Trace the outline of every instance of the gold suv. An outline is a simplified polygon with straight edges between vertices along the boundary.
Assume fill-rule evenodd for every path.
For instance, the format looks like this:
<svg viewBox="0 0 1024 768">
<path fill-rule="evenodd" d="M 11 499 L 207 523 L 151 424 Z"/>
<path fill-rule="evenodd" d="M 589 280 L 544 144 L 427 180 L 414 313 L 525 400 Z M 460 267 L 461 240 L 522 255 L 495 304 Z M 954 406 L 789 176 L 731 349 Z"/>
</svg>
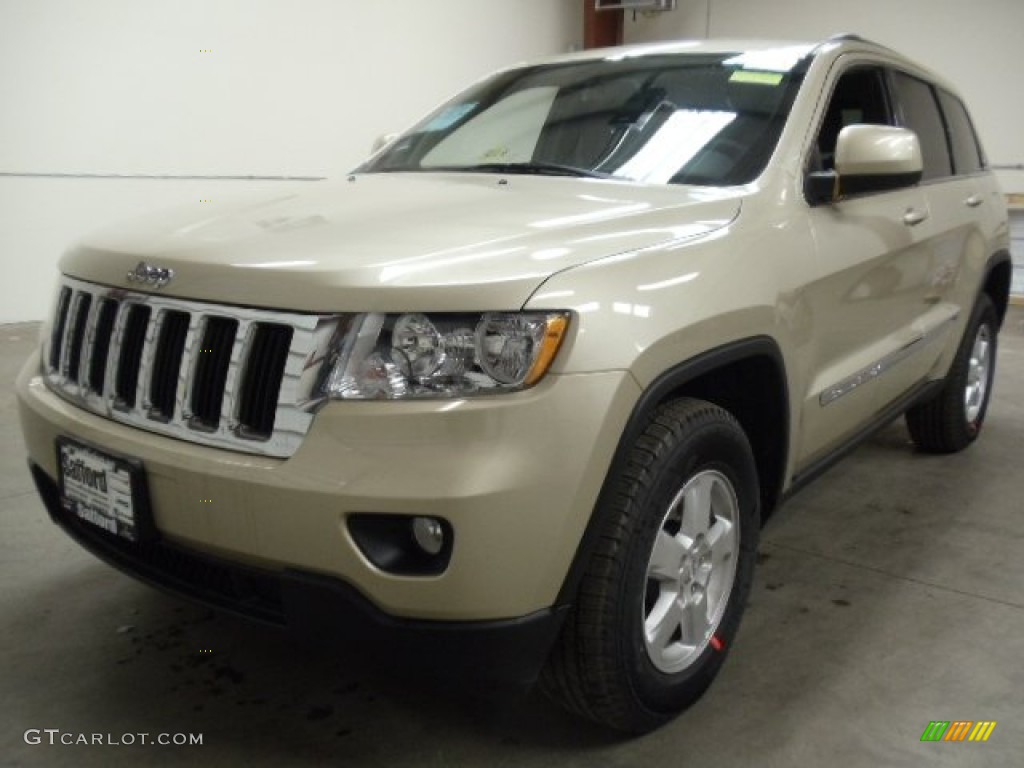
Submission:
<svg viewBox="0 0 1024 768">
<path fill-rule="evenodd" d="M 98 556 L 148 582 L 242 614 L 319 633 L 334 625 L 416 664 L 504 682 L 536 681 L 573 710 L 612 727 L 637 732 L 658 726 L 696 699 L 714 678 L 734 640 L 751 582 L 761 519 L 875 429 L 903 413 L 919 450 L 955 452 L 975 440 L 985 418 L 1010 280 L 1006 210 L 965 106 L 948 83 L 883 47 L 850 36 L 808 45 L 713 41 L 591 51 L 504 70 L 472 87 L 387 144 L 348 178 L 302 193 L 173 211 L 91 237 L 65 254 L 52 318 L 18 382 L 22 423 L 38 488 L 55 522 Z"/>
</svg>

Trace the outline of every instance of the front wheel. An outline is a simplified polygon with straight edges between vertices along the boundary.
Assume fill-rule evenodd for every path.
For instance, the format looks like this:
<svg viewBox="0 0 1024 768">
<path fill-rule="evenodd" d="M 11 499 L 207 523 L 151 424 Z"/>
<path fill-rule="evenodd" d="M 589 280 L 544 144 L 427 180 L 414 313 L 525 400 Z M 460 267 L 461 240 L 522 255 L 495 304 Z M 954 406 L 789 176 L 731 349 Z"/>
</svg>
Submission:
<svg viewBox="0 0 1024 768">
<path fill-rule="evenodd" d="M 608 485 L 595 514 L 601 532 L 561 638 L 541 679 L 545 691 L 577 713 L 611 727 L 630 732 L 642 732 L 657 727 L 694 702 L 711 683 L 734 639 L 751 583 L 760 523 L 757 473 L 749 442 L 736 420 L 725 410 L 704 401 L 684 399 L 660 407 Z"/>
<path fill-rule="evenodd" d="M 931 399 L 908 410 L 906 420 L 912 440 L 920 450 L 932 453 L 948 453 L 960 451 L 976 439 L 983 425 L 991 393 L 996 362 L 998 319 L 994 305 L 987 295 L 982 294 L 975 305 L 964 335 L 942 389 Z"/>
</svg>

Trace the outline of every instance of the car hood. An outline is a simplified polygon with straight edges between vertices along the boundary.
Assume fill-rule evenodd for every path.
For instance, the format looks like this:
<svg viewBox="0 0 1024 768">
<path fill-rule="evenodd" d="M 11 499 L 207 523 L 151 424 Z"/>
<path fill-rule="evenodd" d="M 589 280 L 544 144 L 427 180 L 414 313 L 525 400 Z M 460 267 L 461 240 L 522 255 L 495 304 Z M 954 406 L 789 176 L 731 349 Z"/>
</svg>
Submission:
<svg viewBox="0 0 1024 768">
<path fill-rule="evenodd" d="M 141 289 L 125 277 L 140 262 L 174 270 L 174 278 L 159 292 L 184 298 L 312 312 L 361 311 L 462 311 L 519 308 L 551 274 L 607 257 L 703 235 L 727 225 L 737 215 L 740 204 L 738 191 L 676 186 L 654 187 L 603 180 L 509 175 L 400 173 L 352 176 L 345 182 L 319 184 L 314 189 L 216 205 L 203 202 L 144 218 L 92 235 L 66 254 L 60 265 L 65 274 L 99 283 Z"/>
</svg>

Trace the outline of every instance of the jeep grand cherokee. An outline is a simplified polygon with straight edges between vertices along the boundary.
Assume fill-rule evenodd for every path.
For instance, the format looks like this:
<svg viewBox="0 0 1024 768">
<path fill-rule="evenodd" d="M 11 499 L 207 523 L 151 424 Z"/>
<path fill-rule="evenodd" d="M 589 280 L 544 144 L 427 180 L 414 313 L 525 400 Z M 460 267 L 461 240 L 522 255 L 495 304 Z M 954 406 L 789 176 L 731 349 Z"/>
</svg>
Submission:
<svg viewBox="0 0 1024 768">
<path fill-rule="evenodd" d="M 256 618 L 314 630 L 339 622 L 348 634 L 408 645 L 419 662 L 506 681 L 536 681 L 573 710 L 612 727 L 635 732 L 657 727 L 696 699 L 712 681 L 732 645 L 752 580 L 760 523 L 773 508 L 871 432 L 903 413 L 919 450 L 953 452 L 974 441 L 985 419 L 1010 276 L 1006 209 L 964 104 L 951 85 L 882 46 L 846 36 L 815 44 L 687 42 L 586 52 L 505 70 L 468 89 L 387 145 L 344 181 L 260 200 L 187 207 L 92 236 L 64 255 L 53 315 L 17 386 L 34 479 L 53 519 L 86 548 L 144 581 Z"/>
</svg>

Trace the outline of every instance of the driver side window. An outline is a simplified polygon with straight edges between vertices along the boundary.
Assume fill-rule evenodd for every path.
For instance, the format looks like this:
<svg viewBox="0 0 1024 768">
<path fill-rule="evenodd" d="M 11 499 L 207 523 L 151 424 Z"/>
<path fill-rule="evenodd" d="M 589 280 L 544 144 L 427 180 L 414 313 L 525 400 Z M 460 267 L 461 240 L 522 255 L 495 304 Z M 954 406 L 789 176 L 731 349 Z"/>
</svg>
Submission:
<svg viewBox="0 0 1024 768">
<path fill-rule="evenodd" d="M 811 170 L 833 170 L 836 146 L 840 131 L 846 126 L 858 124 L 894 125 L 882 70 L 876 67 L 860 67 L 849 70 L 841 75 L 835 86 L 816 141 L 817 167 Z"/>
</svg>

